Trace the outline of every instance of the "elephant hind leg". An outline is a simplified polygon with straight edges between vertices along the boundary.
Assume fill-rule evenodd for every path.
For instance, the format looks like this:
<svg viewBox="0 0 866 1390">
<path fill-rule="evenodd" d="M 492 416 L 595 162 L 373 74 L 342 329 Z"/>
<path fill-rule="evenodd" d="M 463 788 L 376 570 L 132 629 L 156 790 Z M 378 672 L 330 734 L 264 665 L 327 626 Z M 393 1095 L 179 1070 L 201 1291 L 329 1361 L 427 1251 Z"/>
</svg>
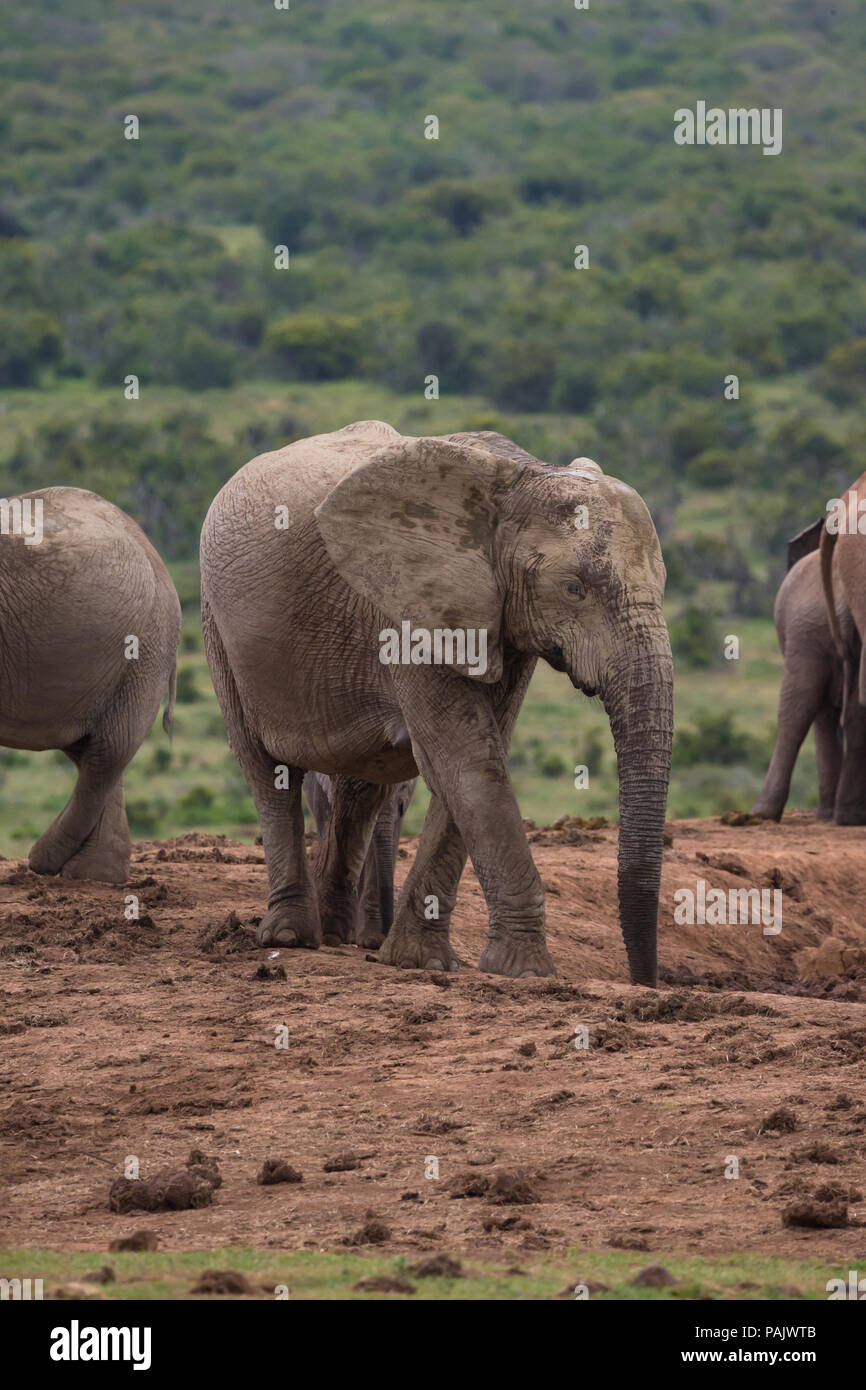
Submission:
<svg viewBox="0 0 866 1390">
<path fill-rule="evenodd" d="M 131 754 L 120 754 L 98 737 L 89 737 L 73 747 L 63 750 L 78 767 L 77 783 L 67 804 L 30 851 L 29 863 L 34 872 L 110 882 L 123 882 L 128 879 L 131 846 L 125 810 L 122 779 L 124 768 Z"/>
<path fill-rule="evenodd" d="M 814 732 L 817 762 L 819 797 L 818 819 L 833 819 L 843 760 L 843 751 L 838 711 L 827 703 L 819 712 L 814 721 Z"/>
<path fill-rule="evenodd" d="M 322 939 L 316 897 L 306 857 L 302 800 L 303 770 L 293 767 L 277 772 L 279 760 L 272 757 L 247 727 L 243 706 L 227 655 L 208 604 L 202 599 L 202 622 L 205 646 L 212 679 L 226 726 L 230 744 L 249 785 L 260 822 L 269 883 L 268 908 L 257 929 L 258 944 L 317 949 Z"/>
<path fill-rule="evenodd" d="M 760 796 L 751 809 L 751 814 L 777 820 L 781 819 L 789 794 L 792 774 L 800 748 L 825 699 L 826 673 L 819 667 L 815 673 L 810 668 L 807 674 L 786 664 L 780 692 L 777 736 L 772 757 Z"/>
</svg>

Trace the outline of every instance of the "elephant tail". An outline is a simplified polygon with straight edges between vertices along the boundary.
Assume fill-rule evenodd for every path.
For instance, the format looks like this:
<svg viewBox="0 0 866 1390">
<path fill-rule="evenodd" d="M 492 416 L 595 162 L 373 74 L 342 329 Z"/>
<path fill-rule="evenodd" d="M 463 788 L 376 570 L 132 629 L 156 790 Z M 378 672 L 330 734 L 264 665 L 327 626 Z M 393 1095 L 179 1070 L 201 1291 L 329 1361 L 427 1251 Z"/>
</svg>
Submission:
<svg viewBox="0 0 866 1390">
<path fill-rule="evenodd" d="M 175 658 L 168 685 L 166 701 L 163 716 L 163 728 L 171 740 L 173 732 L 173 721 L 177 687 L 177 659 Z"/>
<path fill-rule="evenodd" d="M 838 621 L 833 583 L 833 556 L 838 537 L 837 533 L 831 533 L 825 526 L 821 533 L 820 550 L 821 576 L 829 627 L 834 645 L 841 659 L 845 660 L 847 653 Z"/>
<path fill-rule="evenodd" d="M 839 533 L 827 531 L 826 524 L 821 534 L 820 549 L 821 577 L 829 628 L 834 645 L 843 665 L 843 686 L 841 723 L 844 728 L 847 718 L 849 694 L 852 682 L 851 654 L 843 638 L 838 619 L 833 580 L 833 557 Z M 861 652 L 858 680 L 858 699 L 861 704 L 866 703 L 866 670 L 863 653 Z"/>
</svg>

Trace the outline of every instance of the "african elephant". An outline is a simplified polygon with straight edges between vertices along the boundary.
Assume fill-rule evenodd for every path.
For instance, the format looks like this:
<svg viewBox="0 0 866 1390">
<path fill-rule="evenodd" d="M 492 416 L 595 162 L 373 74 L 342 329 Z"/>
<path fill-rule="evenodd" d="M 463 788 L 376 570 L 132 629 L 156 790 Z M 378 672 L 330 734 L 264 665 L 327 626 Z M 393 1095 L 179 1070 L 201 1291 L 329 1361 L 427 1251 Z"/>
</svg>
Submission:
<svg viewBox="0 0 866 1390">
<path fill-rule="evenodd" d="M 51 487 L 0 502 L 0 746 L 33 750 L 61 749 L 79 768 L 71 799 L 29 852 L 30 867 L 36 872 L 122 883 L 128 876 L 131 847 L 123 794 L 122 772 L 150 730 L 164 695 L 169 693 L 163 724 L 170 731 L 176 684 L 176 658 L 182 616 L 176 591 L 161 559 L 134 520 L 95 493 L 71 487 Z M 39 536 L 23 534 L 22 517 L 39 517 Z"/>
<path fill-rule="evenodd" d="M 820 558 L 816 550 L 795 561 L 779 588 L 774 609 L 774 618 L 781 652 L 784 658 L 784 671 L 779 699 L 778 730 L 773 754 L 759 799 L 752 808 L 753 815 L 780 820 L 789 794 L 791 777 L 799 750 L 810 728 L 814 725 L 818 772 L 819 818 L 833 818 L 843 767 L 840 718 L 843 700 L 843 665 L 836 651 L 827 616 L 821 578 Z M 839 604 L 839 620 L 850 641 L 853 629 L 846 606 Z M 844 784 L 849 782 L 850 773 L 845 773 Z"/>
<path fill-rule="evenodd" d="M 352 778 L 356 786 L 346 859 L 361 861 L 370 830 L 397 783 L 423 774 L 432 794 L 420 844 L 379 959 L 392 965 L 439 970 L 458 968 L 447 933 L 467 852 L 487 900 L 491 930 L 480 969 L 513 977 L 554 974 L 544 934 L 544 897 L 506 765 L 512 731 L 535 664 L 541 656 L 588 695 L 600 694 L 611 721 L 620 774 L 619 904 L 632 981 L 655 985 L 658 897 L 672 730 L 672 659 L 662 608 L 665 571 L 655 530 L 642 498 L 587 459 L 553 468 L 492 431 L 414 438 L 369 420 L 259 456 L 230 479 L 209 508 L 201 539 L 202 610 L 206 652 L 232 745 L 250 784 L 261 822 L 270 887 L 268 910 L 258 929 L 260 942 L 317 947 L 323 927 L 304 852 L 301 788 L 305 770 Z"/>
<path fill-rule="evenodd" d="M 415 780 L 400 783 L 377 817 L 360 873 L 346 859 L 345 846 L 352 841 L 351 823 L 355 790 L 353 779 L 337 776 L 333 780 L 324 774 L 308 772 L 303 779 L 304 793 L 317 825 L 319 848 L 315 869 L 317 894 L 321 916 L 332 922 L 355 902 L 355 911 L 342 929 L 334 933 L 335 940 L 351 940 L 368 949 L 379 949 L 392 924 L 394 912 L 394 873 L 402 822 L 415 790 Z M 357 790 L 363 795 L 364 783 Z"/>
<path fill-rule="evenodd" d="M 841 719 L 845 751 L 845 765 L 837 799 L 836 819 L 839 824 L 866 824 L 866 535 L 859 529 L 864 523 L 860 508 L 866 513 L 866 476 L 865 472 L 846 492 L 836 513 L 837 526 L 841 520 L 841 530 L 831 526 L 831 515 L 822 523 L 820 541 L 821 573 L 827 615 L 836 653 L 845 671 L 845 694 Z M 850 612 L 851 626 L 846 629 L 839 615 Z"/>
</svg>

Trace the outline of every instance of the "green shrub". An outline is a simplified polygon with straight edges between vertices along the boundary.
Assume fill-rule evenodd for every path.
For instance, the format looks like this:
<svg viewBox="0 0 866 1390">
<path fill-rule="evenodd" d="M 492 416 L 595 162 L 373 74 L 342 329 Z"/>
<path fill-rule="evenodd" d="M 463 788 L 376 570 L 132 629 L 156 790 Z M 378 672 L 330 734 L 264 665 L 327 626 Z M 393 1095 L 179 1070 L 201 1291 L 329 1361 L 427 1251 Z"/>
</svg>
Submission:
<svg viewBox="0 0 866 1390">
<path fill-rule="evenodd" d="M 294 377 L 305 380 L 330 380 L 351 376 L 357 369 L 363 345 L 360 318 L 351 315 L 322 313 L 302 313 L 278 320 L 268 326 L 265 336 L 265 343 L 286 370 Z"/>
<path fill-rule="evenodd" d="M 703 669 L 712 665 L 718 654 L 719 646 L 710 629 L 705 611 L 693 604 L 689 604 L 680 615 L 669 623 L 669 630 L 672 649 L 676 661 L 691 669 Z"/>
</svg>

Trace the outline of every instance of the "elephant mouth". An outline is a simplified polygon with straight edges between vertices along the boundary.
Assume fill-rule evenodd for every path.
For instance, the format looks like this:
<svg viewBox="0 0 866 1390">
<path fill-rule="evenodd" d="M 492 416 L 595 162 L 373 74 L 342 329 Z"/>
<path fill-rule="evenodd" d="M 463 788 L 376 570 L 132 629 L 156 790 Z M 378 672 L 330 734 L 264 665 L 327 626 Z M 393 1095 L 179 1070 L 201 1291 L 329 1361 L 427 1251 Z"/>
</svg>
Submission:
<svg viewBox="0 0 866 1390">
<path fill-rule="evenodd" d="M 544 653 L 543 658 L 553 669 L 559 672 L 567 672 L 567 667 L 562 646 L 554 646 Z"/>
<path fill-rule="evenodd" d="M 559 672 L 567 673 L 573 686 L 589 698 L 595 698 L 599 693 L 598 689 L 578 679 L 569 669 L 561 646 L 555 646 L 544 653 L 543 659 L 555 670 Z"/>
</svg>

